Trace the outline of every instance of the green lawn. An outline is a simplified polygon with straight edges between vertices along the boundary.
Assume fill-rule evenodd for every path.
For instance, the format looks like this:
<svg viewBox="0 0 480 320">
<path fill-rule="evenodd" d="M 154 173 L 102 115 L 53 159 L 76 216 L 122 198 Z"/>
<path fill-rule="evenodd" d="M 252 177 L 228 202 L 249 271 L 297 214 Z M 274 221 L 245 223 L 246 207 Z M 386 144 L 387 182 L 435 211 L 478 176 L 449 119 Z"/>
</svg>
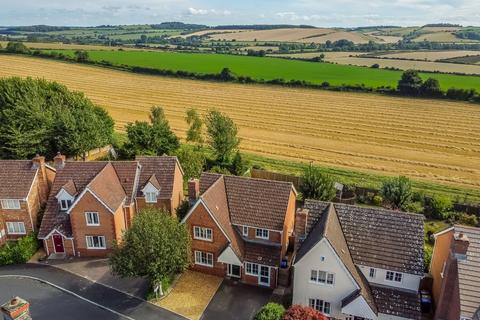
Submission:
<svg viewBox="0 0 480 320">
<path fill-rule="evenodd" d="M 401 76 L 402 72 L 389 70 L 353 66 L 290 60 L 266 57 L 262 58 L 254 57 L 227 55 L 191 53 L 162 52 L 120 51 L 89 51 L 90 59 L 96 61 L 108 61 L 116 65 L 122 65 L 144 67 L 156 69 L 177 70 L 206 74 L 219 73 L 224 67 L 228 67 L 239 76 L 249 76 L 258 80 L 262 79 L 267 80 L 279 79 L 292 80 L 304 80 L 311 83 L 320 84 L 325 81 L 333 85 L 355 85 L 364 84 L 370 87 L 378 87 L 385 86 L 396 87 L 397 83 Z M 423 78 L 432 77 L 438 79 L 443 89 L 452 87 L 468 89 L 474 88 L 480 91 L 480 76 L 467 76 L 432 73 L 421 74 Z M 73 56 L 73 50 L 61 50 L 65 55 Z"/>
</svg>

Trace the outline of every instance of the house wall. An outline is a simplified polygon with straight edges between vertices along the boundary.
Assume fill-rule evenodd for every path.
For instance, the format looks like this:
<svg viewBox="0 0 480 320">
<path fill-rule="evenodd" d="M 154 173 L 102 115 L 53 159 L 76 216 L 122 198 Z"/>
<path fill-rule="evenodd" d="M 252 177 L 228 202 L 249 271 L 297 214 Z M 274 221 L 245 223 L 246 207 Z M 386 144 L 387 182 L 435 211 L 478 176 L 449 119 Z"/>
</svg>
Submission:
<svg viewBox="0 0 480 320">
<path fill-rule="evenodd" d="M 53 239 L 53 235 L 58 235 L 62 236 L 63 240 L 64 247 L 65 253 L 68 256 L 75 256 L 74 244 L 73 239 L 69 239 L 64 237 L 60 234 L 58 232 L 54 232 L 49 238 L 44 239 L 43 243 L 45 251 L 46 250 L 48 254 L 48 255 L 54 253 L 55 253 L 54 243 Z"/>
<path fill-rule="evenodd" d="M 218 257 L 227 245 L 228 241 L 224 234 L 210 215 L 202 203 L 195 207 L 186 221 L 187 228 L 192 239 L 191 247 L 192 261 L 192 268 L 193 270 L 223 277 L 226 273 L 224 264 L 217 262 Z M 214 267 L 209 267 L 195 264 L 195 258 L 194 253 L 196 250 L 206 252 L 213 254 Z M 196 226 L 204 227 L 212 229 L 212 241 L 203 241 L 194 239 L 193 227 Z"/>
<path fill-rule="evenodd" d="M 137 207 L 137 211 L 142 211 L 140 210 L 151 208 L 155 208 L 160 210 L 164 210 L 170 213 L 172 213 L 171 206 L 171 200 L 169 199 L 158 199 L 156 203 L 146 203 L 144 197 L 137 197 L 136 199 Z"/>
<path fill-rule="evenodd" d="M 382 285 L 405 289 L 410 290 L 417 292 L 419 288 L 420 282 L 422 277 L 420 276 L 406 273 L 402 273 L 402 282 L 388 281 L 386 279 L 386 272 L 394 270 L 388 270 L 384 269 L 376 268 L 376 274 L 374 278 L 369 277 L 370 267 L 364 266 L 358 266 L 367 280 L 368 282 Z"/>
<path fill-rule="evenodd" d="M 0 216 L 2 216 L 3 223 L 0 227 L 0 230 L 4 229 L 6 233 L 6 240 L 15 240 L 25 235 L 9 235 L 7 230 L 6 222 L 23 222 L 25 226 L 26 234 L 28 234 L 36 230 L 36 221 L 34 220 L 32 226 L 33 215 L 30 219 L 30 212 L 29 205 L 25 200 L 20 200 L 20 209 L 3 209 L 0 205 Z"/>
<path fill-rule="evenodd" d="M 184 199 L 183 184 L 183 175 L 181 170 L 178 164 L 175 167 L 175 172 L 173 184 L 173 189 L 172 193 L 171 206 L 170 204 L 172 214 L 176 214 L 176 210 L 181 203 Z"/>
<path fill-rule="evenodd" d="M 308 298 L 317 298 L 331 303 L 331 316 L 341 319 L 345 318 L 341 313 L 341 303 L 344 298 L 357 289 L 357 285 L 351 277 L 331 247 L 326 239 L 323 239 L 313 247 L 304 257 L 294 265 L 293 290 L 293 304 L 308 305 Z M 334 273 L 335 275 L 334 286 L 316 284 L 310 281 L 311 270 L 319 270 Z M 321 259 L 322 255 L 325 259 L 322 263 Z"/>
<path fill-rule="evenodd" d="M 77 254 L 82 257 L 87 256 L 98 256 L 103 257 L 107 255 L 111 250 L 112 241 L 117 239 L 117 229 L 121 233 L 122 224 L 115 221 L 117 217 L 116 217 L 91 194 L 87 191 L 76 205 L 70 212 L 70 219 L 72 227 L 72 231 L 74 236 L 75 249 Z M 86 236 L 105 236 L 106 245 L 106 249 L 87 249 Z M 87 226 L 86 221 L 85 212 L 98 212 L 99 218 L 100 226 Z M 123 216 L 122 209 L 120 206 L 115 214 L 116 215 Z"/>
<path fill-rule="evenodd" d="M 450 253 L 450 249 L 453 237 L 453 230 L 438 235 L 435 240 L 435 244 L 430 267 L 430 273 L 433 277 L 432 296 L 435 304 L 439 303 L 441 289 L 443 280 L 441 274 L 443 270 Z"/>
<path fill-rule="evenodd" d="M 269 230 L 269 239 L 265 239 L 257 238 L 256 235 L 256 229 L 258 228 L 253 227 L 249 227 L 248 230 L 248 237 L 244 237 L 250 240 L 261 241 L 268 241 L 276 243 L 282 243 L 282 232 L 278 231 Z M 243 237 L 242 231 L 242 226 L 240 225 L 235 225 L 238 229 L 240 233 Z"/>
<path fill-rule="evenodd" d="M 283 258 L 287 251 L 289 243 L 289 238 L 292 234 L 294 230 L 295 217 L 296 207 L 296 198 L 295 194 L 292 189 L 290 193 L 284 224 L 282 236 L 282 246 L 281 257 Z"/>
</svg>

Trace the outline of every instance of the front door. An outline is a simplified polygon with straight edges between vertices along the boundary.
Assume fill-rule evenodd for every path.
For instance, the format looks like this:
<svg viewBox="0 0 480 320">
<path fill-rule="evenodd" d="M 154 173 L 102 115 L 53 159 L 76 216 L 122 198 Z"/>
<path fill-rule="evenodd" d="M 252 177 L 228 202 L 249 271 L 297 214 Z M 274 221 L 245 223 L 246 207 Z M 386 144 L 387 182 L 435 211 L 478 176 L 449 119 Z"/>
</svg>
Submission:
<svg viewBox="0 0 480 320">
<path fill-rule="evenodd" d="M 259 280 L 258 280 L 259 285 L 266 286 L 270 286 L 270 269 L 269 267 L 260 265 Z"/>
<path fill-rule="evenodd" d="M 227 275 L 233 277 L 240 278 L 241 276 L 241 267 L 237 265 L 229 264 L 227 266 Z"/>
<path fill-rule="evenodd" d="M 64 250 L 63 237 L 59 235 L 53 235 L 53 239 L 54 245 L 55 253 L 62 253 L 66 252 Z"/>
</svg>

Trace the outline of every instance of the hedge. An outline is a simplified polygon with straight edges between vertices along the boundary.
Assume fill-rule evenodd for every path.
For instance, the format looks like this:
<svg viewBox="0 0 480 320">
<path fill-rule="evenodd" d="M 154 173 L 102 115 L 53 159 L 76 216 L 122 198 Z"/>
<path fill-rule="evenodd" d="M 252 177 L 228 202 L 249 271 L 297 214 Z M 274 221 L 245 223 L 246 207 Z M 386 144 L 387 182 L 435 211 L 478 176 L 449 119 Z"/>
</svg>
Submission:
<svg viewBox="0 0 480 320">
<path fill-rule="evenodd" d="M 0 266 L 6 265 L 19 264 L 26 263 L 35 253 L 38 249 L 38 242 L 34 234 L 31 234 L 16 241 L 10 241 L 1 247 L 0 248 Z"/>
</svg>

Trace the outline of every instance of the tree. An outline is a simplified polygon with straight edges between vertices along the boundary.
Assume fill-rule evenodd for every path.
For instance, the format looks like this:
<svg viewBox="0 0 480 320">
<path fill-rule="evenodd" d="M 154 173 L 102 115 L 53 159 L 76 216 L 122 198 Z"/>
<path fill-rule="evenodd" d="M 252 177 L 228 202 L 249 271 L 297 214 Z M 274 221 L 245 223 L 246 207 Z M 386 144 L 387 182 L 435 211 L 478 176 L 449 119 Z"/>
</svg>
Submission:
<svg viewBox="0 0 480 320">
<path fill-rule="evenodd" d="M 187 181 L 193 178 L 199 178 L 203 171 L 205 167 L 206 163 L 206 157 L 204 153 L 200 150 L 195 150 L 187 145 L 182 145 L 175 153 L 181 165 L 184 172 L 184 180 Z"/>
<path fill-rule="evenodd" d="M 146 276 L 155 285 L 166 281 L 176 274 L 184 271 L 188 266 L 190 262 L 190 237 L 186 227 L 168 213 L 154 209 L 148 209 L 138 213 L 134 218 L 132 226 L 123 234 L 121 243 L 113 243 L 113 250 L 109 262 L 113 273 L 123 277 Z"/>
<path fill-rule="evenodd" d="M 172 154 L 181 145 L 177 137 L 173 132 L 170 127 L 163 110 L 161 107 L 152 107 L 150 117 L 149 115 L 150 123 L 143 121 L 137 121 L 134 123 L 129 123 L 126 128 L 128 141 L 124 144 L 123 151 L 127 157 L 132 158 L 136 155 L 155 155 Z"/>
<path fill-rule="evenodd" d="M 8 42 L 7 46 L 6 47 L 6 51 L 10 53 L 18 53 L 22 54 L 30 52 L 29 51 L 29 49 L 21 42 Z"/>
<path fill-rule="evenodd" d="M 399 92 L 406 95 L 410 95 L 415 96 L 419 94 L 423 82 L 418 73 L 418 71 L 414 70 L 406 70 L 402 75 L 401 80 L 399 80 L 398 84 L 398 88 Z"/>
<path fill-rule="evenodd" d="M 232 81 L 236 79 L 236 77 L 233 73 L 229 68 L 223 68 L 219 75 L 219 79 L 223 81 Z"/>
<path fill-rule="evenodd" d="M 241 176 L 245 174 L 245 173 L 248 169 L 248 165 L 243 159 L 239 151 L 238 150 L 235 154 L 235 156 L 233 158 L 231 169 L 231 173 L 237 176 Z"/>
<path fill-rule="evenodd" d="M 147 39 L 147 35 L 143 34 L 140 36 L 140 42 L 142 43 L 146 43 L 148 38 Z"/>
<path fill-rule="evenodd" d="M 411 180 L 403 176 L 398 177 L 394 178 L 388 180 L 383 183 L 380 192 L 386 202 L 389 204 L 391 208 L 405 210 L 412 200 L 412 193 Z"/>
<path fill-rule="evenodd" d="M 111 142 L 114 123 L 111 117 L 101 108 L 95 105 L 81 93 L 72 92 L 58 83 L 35 79 L 8 78 L 0 80 L 0 158 L 19 159 L 32 158 L 37 152 L 51 158 L 59 151 L 69 156 L 81 156 L 90 149 L 102 147 Z"/>
<path fill-rule="evenodd" d="M 203 122 L 198 113 L 195 109 L 192 108 L 187 110 L 185 119 L 187 123 L 189 126 L 187 133 L 187 139 L 186 137 L 187 142 L 191 142 L 200 144 L 200 146 L 203 142 L 202 131 Z"/>
<path fill-rule="evenodd" d="M 311 165 L 305 169 L 302 178 L 302 182 L 300 188 L 305 199 L 314 199 L 324 201 L 329 201 L 333 199 L 336 194 L 335 183 L 332 177 L 324 172 L 318 168 Z"/>
<path fill-rule="evenodd" d="M 87 51 L 83 50 L 76 50 L 74 54 L 77 62 L 87 62 L 89 59 L 89 53 Z"/>
<path fill-rule="evenodd" d="M 269 303 L 265 305 L 256 313 L 254 320 L 282 320 L 283 316 L 285 312 L 285 308 L 280 304 L 274 303 Z"/>
<path fill-rule="evenodd" d="M 447 196 L 443 195 L 435 195 L 428 201 L 431 213 L 435 218 L 444 220 L 450 217 L 452 209 L 453 209 L 453 202 L 451 198 Z"/>
<path fill-rule="evenodd" d="M 437 79 L 429 78 L 421 85 L 420 90 L 421 95 L 427 97 L 440 97 L 444 94 L 441 90 L 439 82 Z"/>
<path fill-rule="evenodd" d="M 217 110 L 211 110 L 206 114 L 205 120 L 207 128 L 208 142 L 214 151 L 217 161 L 221 164 L 229 163 L 231 155 L 237 148 L 240 143 L 240 140 L 237 136 L 238 130 L 236 125 L 231 118 Z"/>
<path fill-rule="evenodd" d="M 318 311 L 310 307 L 308 307 L 300 305 L 292 305 L 285 313 L 283 319 L 284 320 L 326 320 L 328 319 L 325 315 Z"/>
</svg>

